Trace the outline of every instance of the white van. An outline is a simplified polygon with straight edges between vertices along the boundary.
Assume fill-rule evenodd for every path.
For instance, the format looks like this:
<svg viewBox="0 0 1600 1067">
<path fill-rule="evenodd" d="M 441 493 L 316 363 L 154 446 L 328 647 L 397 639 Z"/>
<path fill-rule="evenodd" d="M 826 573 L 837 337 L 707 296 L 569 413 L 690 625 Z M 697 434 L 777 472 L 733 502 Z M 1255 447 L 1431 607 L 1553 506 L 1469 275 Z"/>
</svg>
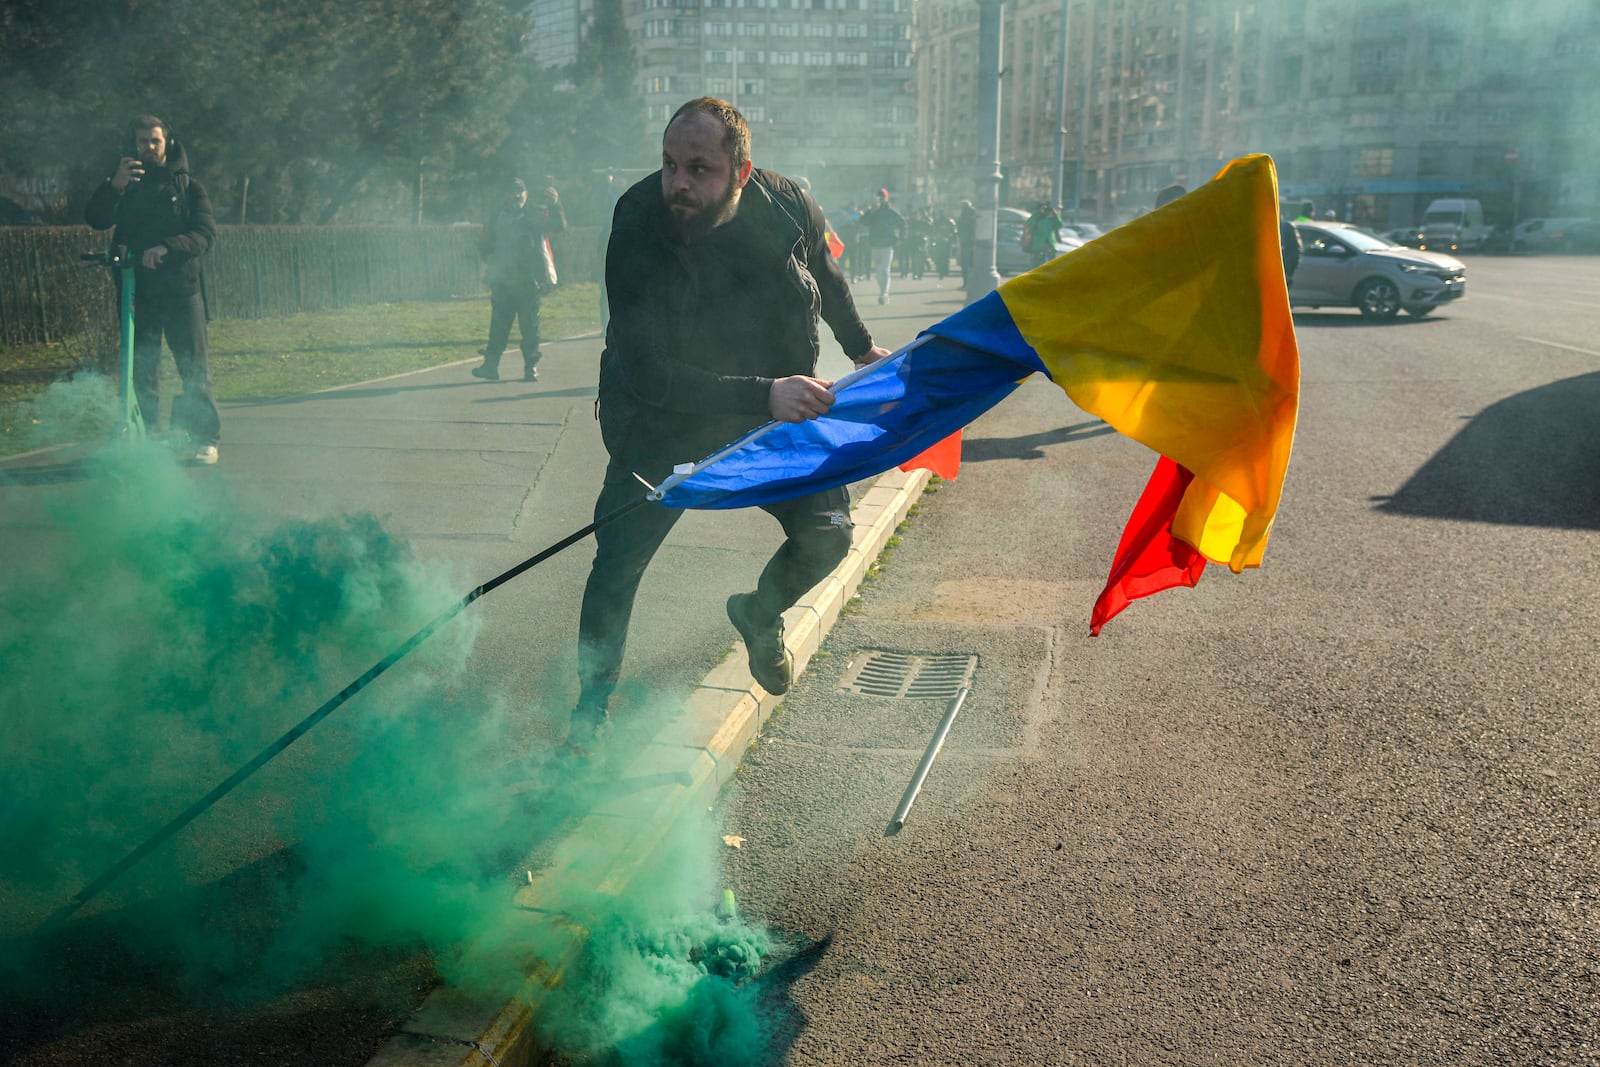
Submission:
<svg viewBox="0 0 1600 1067">
<path fill-rule="evenodd" d="M 1473 199 L 1437 199 L 1429 204 L 1421 224 L 1422 249 L 1449 253 L 1457 251 L 1480 249 L 1490 235 L 1492 229 L 1485 225 L 1480 201 Z"/>
</svg>

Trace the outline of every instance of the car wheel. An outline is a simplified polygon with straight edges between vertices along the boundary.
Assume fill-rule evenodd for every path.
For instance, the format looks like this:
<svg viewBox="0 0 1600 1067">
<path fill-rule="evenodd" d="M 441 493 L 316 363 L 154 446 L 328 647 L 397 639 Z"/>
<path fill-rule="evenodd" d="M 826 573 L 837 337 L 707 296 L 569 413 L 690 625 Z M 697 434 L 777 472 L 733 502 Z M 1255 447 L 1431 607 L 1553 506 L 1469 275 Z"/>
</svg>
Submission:
<svg viewBox="0 0 1600 1067">
<path fill-rule="evenodd" d="M 1407 305 L 1403 308 L 1410 316 L 1420 318 L 1425 317 L 1435 310 L 1436 305 Z"/>
<path fill-rule="evenodd" d="M 1383 278 L 1372 278 L 1361 284 L 1356 290 L 1355 301 L 1363 316 L 1375 318 L 1392 319 L 1398 315 L 1401 307 L 1399 289 L 1393 282 Z"/>
</svg>

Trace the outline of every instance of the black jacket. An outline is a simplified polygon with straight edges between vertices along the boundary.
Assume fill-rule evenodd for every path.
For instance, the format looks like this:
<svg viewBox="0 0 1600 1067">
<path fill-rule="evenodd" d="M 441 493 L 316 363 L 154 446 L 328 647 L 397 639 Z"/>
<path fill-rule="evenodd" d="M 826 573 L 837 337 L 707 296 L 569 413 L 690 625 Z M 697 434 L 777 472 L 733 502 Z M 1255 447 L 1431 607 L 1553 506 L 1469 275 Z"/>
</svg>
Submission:
<svg viewBox="0 0 1600 1067">
<path fill-rule="evenodd" d="M 200 259 L 215 245 L 216 227 L 211 204 L 203 186 L 189 176 L 186 152 L 177 141 L 168 142 L 166 166 L 146 168 L 144 177 L 120 192 L 113 188 L 110 176 L 93 193 L 85 209 L 86 222 L 97 231 L 114 227 L 112 246 L 125 246 L 135 263 L 135 293 L 142 297 L 188 296 L 201 292 Z M 145 251 L 159 244 L 170 250 L 160 266 L 152 271 L 138 263 Z"/>
<path fill-rule="evenodd" d="M 603 437 L 611 457 L 654 481 L 676 463 L 695 461 L 769 420 L 768 397 L 772 381 L 783 376 L 814 373 L 819 352 L 818 317 L 826 321 L 848 356 L 858 357 L 872 347 L 871 336 L 857 314 L 849 289 L 826 245 L 822 210 L 788 178 L 756 169 L 742 191 L 736 217 L 684 246 L 672 236 L 659 171 L 632 186 L 617 203 L 605 265 L 611 314 L 600 371 L 599 410 Z"/>
<path fill-rule="evenodd" d="M 485 227 L 480 243 L 480 252 L 487 265 L 486 278 L 492 288 L 515 288 L 528 285 L 544 286 L 543 242 L 551 235 L 563 232 L 567 225 L 562 205 L 558 204 L 501 209 Z"/>
</svg>

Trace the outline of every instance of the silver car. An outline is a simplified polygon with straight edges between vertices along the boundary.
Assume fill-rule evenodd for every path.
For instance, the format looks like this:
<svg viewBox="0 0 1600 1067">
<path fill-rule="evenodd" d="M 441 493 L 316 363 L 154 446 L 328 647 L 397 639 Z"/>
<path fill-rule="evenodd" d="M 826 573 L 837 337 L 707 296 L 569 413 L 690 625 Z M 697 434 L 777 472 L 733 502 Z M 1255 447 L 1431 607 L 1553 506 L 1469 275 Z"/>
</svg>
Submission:
<svg viewBox="0 0 1600 1067">
<path fill-rule="evenodd" d="M 1290 303 L 1296 306 L 1355 306 L 1367 317 L 1392 319 L 1403 309 L 1410 315 L 1422 317 L 1440 306 L 1463 297 L 1465 289 L 1465 267 L 1453 256 L 1403 247 L 1360 227 L 1339 222 L 1295 223 L 1302 240 L 1302 254 L 1289 291 Z"/>
</svg>

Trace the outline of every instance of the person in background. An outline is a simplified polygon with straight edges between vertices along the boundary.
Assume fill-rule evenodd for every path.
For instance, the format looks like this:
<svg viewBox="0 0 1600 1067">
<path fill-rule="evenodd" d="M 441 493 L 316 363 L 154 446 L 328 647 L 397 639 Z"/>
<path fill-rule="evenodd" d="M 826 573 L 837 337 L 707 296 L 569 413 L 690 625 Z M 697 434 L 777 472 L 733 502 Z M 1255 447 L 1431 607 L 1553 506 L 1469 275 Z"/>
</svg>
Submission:
<svg viewBox="0 0 1600 1067">
<path fill-rule="evenodd" d="M 132 149 L 91 196 L 85 208 L 85 221 L 96 230 L 113 228 L 112 245 L 126 247 L 134 267 L 134 335 L 133 388 L 140 412 L 149 429 L 157 426 L 160 410 L 159 371 L 163 336 L 173 355 L 183 390 L 172 402 L 171 429 L 187 431 L 195 462 L 212 465 L 218 461 L 221 422 L 209 369 L 206 313 L 200 260 L 214 247 L 216 231 L 213 209 L 203 185 L 190 176 L 187 154 L 162 119 L 146 113 L 131 122 Z"/>
<path fill-rule="evenodd" d="M 964 285 L 968 282 L 974 251 L 976 231 L 976 212 L 971 200 L 963 200 L 956 218 L 959 264 Z"/>
<path fill-rule="evenodd" d="M 667 124 L 662 141 L 662 169 L 630 187 L 617 204 L 606 262 L 612 317 L 601 359 L 597 413 L 609 461 L 594 511 L 597 522 L 639 499 L 639 477 L 658 485 L 677 463 L 696 461 L 771 419 L 797 423 L 818 417 L 832 405 L 831 382 L 816 379 L 819 314 L 852 361 L 861 366 L 890 354 L 873 343 L 826 243 L 822 211 L 792 180 L 752 166 L 749 126 L 733 104 L 704 96 L 683 104 Z M 567 749 L 585 755 L 608 720 L 610 699 L 617 685 L 635 596 L 644 571 L 683 511 L 648 503 L 596 528 L 596 552 L 581 604 L 578 656 L 580 695 L 571 718 Z M 845 557 L 853 536 L 848 493 L 842 487 L 763 506 L 782 526 L 786 540 L 764 567 L 754 591 L 729 597 L 726 614 L 746 645 L 751 674 L 769 693 L 782 694 L 792 682 L 792 662 L 783 640 L 782 614 Z"/>
<path fill-rule="evenodd" d="M 1030 253 L 1035 267 L 1055 258 L 1062 222 L 1054 206 L 1047 202 L 1040 202 L 1033 214 L 1027 220 L 1025 229 L 1026 241 L 1025 250 Z"/>
<path fill-rule="evenodd" d="M 566 230 L 566 220 L 554 187 L 544 188 L 538 209 L 529 209 L 527 187 L 521 179 L 512 179 L 504 205 L 485 228 L 479 247 L 486 264 L 486 276 L 491 292 L 491 317 L 487 347 L 479 351 L 485 362 L 471 370 L 472 376 L 491 381 L 499 380 L 499 362 L 508 343 L 513 321 L 519 325 L 524 382 L 538 381 L 537 364 L 540 359 L 540 312 L 542 291 L 551 286 L 546 266 L 544 246 L 548 235 Z"/>
<path fill-rule="evenodd" d="M 1283 266 L 1287 288 L 1292 286 L 1292 280 L 1302 254 L 1303 246 L 1298 230 L 1290 220 L 1280 218 L 1280 241 Z"/>
<path fill-rule="evenodd" d="M 887 189 L 880 189 L 876 194 L 874 206 L 863 214 L 861 222 L 870 251 L 872 275 L 878 283 L 878 304 L 887 304 L 889 299 L 890 275 L 897 244 L 902 240 L 906 232 L 906 221 L 890 204 L 890 195 Z"/>
</svg>

